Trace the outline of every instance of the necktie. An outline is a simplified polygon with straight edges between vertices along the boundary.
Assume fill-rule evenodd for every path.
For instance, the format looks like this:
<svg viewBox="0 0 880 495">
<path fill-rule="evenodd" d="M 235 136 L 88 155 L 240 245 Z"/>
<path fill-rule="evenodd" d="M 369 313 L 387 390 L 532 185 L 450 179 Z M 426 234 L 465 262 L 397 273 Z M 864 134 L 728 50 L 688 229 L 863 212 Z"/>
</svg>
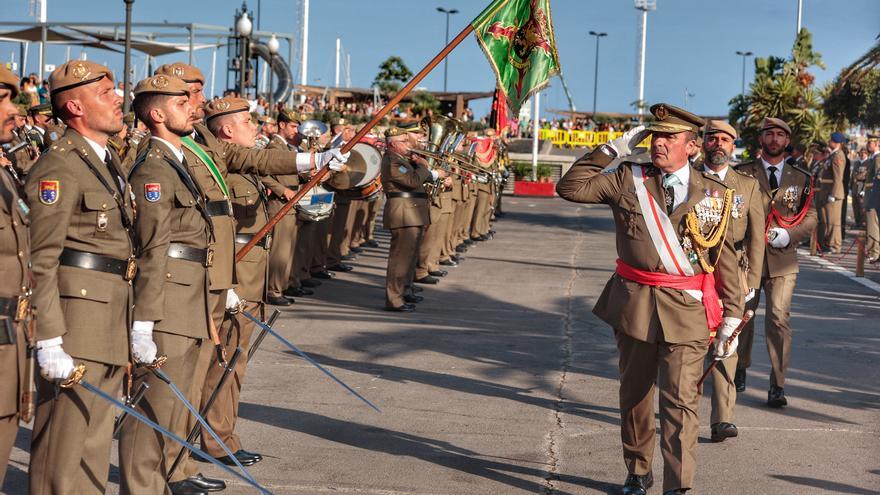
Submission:
<svg viewBox="0 0 880 495">
<path fill-rule="evenodd" d="M 666 198 L 666 209 L 668 214 L 672 214 L 674 203 L 674 191 L 673 186 L 677 185 L 681 183 L 680 179 L 674 174 L 665 174 L 663 180 L 663 186 Z"/>
<path fill-rule="evenodd" d="M 770 173 L 769 180 L 771 191 L 776 191 L 779 187 L 778 180 L 776 176 L 776 173 L 778 169 L 774 166 L 769 166 L 768 169 Z"/>
</svg>

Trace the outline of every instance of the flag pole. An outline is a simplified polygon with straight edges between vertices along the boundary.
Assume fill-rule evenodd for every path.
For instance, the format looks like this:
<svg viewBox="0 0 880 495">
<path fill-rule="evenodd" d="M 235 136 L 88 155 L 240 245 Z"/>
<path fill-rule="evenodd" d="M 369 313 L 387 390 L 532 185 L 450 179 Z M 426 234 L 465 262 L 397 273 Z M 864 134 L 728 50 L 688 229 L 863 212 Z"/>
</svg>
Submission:
<svg viewBox="0 0 880 495">
<path fill-rule="evenodd" d="M 533 182 L 537 181 L 538 158 L 539 148 L 539 137 L 540 125 L 539 121 L 540 99 L 540 91 L 536 91 L 533 96 L 534 100 L 533 132 L 532 161 L 532 171 L 531 176 Z"/>
<path fill-rule="evenodd" d="M 413 89 L 435 68 L 469 35 L 475 30 L 471 22 L 405 86 L 349 141 L 342 148 L 341 153 L 347 153 L 364 137 Z M 325 166 L 316 173 L 305 186 L 301 187 L 294 197 L 283 206 L 253 238 L 238 251 L 235 258 L 236 262 L 241 261 L 256 244 L 271 231 L 274 226 L 304 197 L 307 192 L 320 183 L 330 170 Z M 498 4 L 494 1 L 488 8 L 490 9 Z"/>
</svg>

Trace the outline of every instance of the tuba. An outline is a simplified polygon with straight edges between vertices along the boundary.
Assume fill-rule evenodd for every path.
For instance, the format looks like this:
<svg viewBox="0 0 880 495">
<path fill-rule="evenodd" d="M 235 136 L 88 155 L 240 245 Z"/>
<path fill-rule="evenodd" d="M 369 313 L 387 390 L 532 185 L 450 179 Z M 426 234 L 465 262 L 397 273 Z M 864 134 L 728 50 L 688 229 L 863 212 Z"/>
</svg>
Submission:
<svg viewBox="0 0 880 495">
<path fill-rule="evenodd" d="M 326 124 L 317 120 L 308 120 L 301 123 L 297 132 L 305 138 L 307 149 L 311 151 L 316 150 L 319 148 L 318 139 L 323 135 L 328 132 L 328 128 Z"/>
</svg>

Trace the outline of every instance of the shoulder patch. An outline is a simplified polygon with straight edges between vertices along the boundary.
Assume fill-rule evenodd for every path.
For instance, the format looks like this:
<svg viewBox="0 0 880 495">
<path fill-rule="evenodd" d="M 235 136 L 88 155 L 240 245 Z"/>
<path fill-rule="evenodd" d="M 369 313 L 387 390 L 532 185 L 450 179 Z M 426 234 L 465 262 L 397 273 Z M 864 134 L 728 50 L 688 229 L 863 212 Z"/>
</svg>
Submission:
<svg viewBox="0 0 880 495">
<path fill-rule="evenodd" d="M 407 173 L 407 167 L 403 166 L 400 166 L 398 169 L 400 173 Z"/>
<path fill-rule="evenodd" d="M 161 183 L 146 183 L 144 186 L 144 191 L 145 199 L 149 202 L 157 202 L 161 197 Z"/>
<path fill-rule="evenodd" d="M 41 180 L 39 184 L 39 199 L 42 204 L 47 205 L 51 205 L 56 203 L 60 196 L 60 180 Z"/>
<path fill-rule="evenodd" d="M 620 166 L 616 166 L 616 167 L 607 168 L 602 170 L 600 173 L 603 175 L 608 175 L 616 173 L 619 167 Z"/>
</svg>

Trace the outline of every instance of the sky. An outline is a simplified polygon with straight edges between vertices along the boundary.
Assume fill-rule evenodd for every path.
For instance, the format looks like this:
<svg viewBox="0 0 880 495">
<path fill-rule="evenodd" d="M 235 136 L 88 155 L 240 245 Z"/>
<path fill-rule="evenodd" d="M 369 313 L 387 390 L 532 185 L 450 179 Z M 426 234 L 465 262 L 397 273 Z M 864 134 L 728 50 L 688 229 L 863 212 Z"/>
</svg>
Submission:
<svg viewBox="0 0 880 495">
<path fill-rule="evenodd" d="M 797 0 L 657 0 L 657 10 L 648 14 L 645 98 L 649 103 L 664 102 L 683 107 L 687 90 L 687 109 L 702 115 L 727 115 L 728 101 L 741 90 L 742 58 L 735 51 L 751 51 L 760 56 L 788 56 L 795 36 Z M 352 86 L 369 88 L 380 63 L 391 55 L 400 56 L 415 73 L 445 46 L 445 17 L 435 7 L 460 10 L 450 20 L 450 37 L 454 37 L 488 4 L 490 0 L 311 0 L 308 83 L 321 85 L 334 84 L 336 37 L 341 37 L 344 52 L 350 54 Z M 594 30 L 609 33 L 600 42 L 597 111 L 632 112 L 631 102 L 637 99 L 636 71 L 639 15 L 631 0 L 550 0 L 561 66 L 578 111 L 592 108 L 596 41 L 588 32 Z M 814 49 L 821 53 L 827 68 L 813 70 L 819 84 L 830 80 L 872 46 L 880 31 L 880 0 L 803 0 L 803 25 L 813 33 Z M 135 0 L 132 19 L 136 22 L 191 22 L 230 27 L 241 0 Z M 494 75 L 472 35 L 449 56 L 449 91 L 493 91 Z M 123 0 L 48 0 L 48 21 L 124 22 Z M 261 30 L 294 33 L 298 30 L 300 0 L 260 0 Z M 542 94 L 542 115 L 549 109 L 568 109 L 568 102 L 557 77 Z M 29 21 L 27 0 L 1 0 L 4 21 Z M 88 59 L 108 64 L 117 74 L 121 72 L 122 55 L 87 48 Z M 225 89 L 226 48 L 218 52 L 216 93 Z M 19 44 L 0 41 L 0 61 L 19 60 Z M 430 90 L 443 90 L 442 64 L 421 84 Z M 58 45 L 47 48 L 46 64 L 63 63 L 66 49 Z M 197 52 L 195 62 L 209 78 L 211 66 L 210 50 Z M 488 112 L 489 99 L 472 102 L 477 118 Z M 37 47 L 29 47 L 28 73 L 37 67 Z M 157 64 L 185 60 L 186 54 L 158 57 Z M 745 70 L 747 83 L 753 76 L 753 63 L 750 57 Z M 142 74 L 145 60 L 136 54 L 133 60 Z M 247 6 L 256 12 L 258 0 L 250 0 Z M 80 48 L 74 47 L 71 56 L 79 56 Z M 287 55 L 287 46 L 282 42 L 281 53 Z"/>
</svg>

